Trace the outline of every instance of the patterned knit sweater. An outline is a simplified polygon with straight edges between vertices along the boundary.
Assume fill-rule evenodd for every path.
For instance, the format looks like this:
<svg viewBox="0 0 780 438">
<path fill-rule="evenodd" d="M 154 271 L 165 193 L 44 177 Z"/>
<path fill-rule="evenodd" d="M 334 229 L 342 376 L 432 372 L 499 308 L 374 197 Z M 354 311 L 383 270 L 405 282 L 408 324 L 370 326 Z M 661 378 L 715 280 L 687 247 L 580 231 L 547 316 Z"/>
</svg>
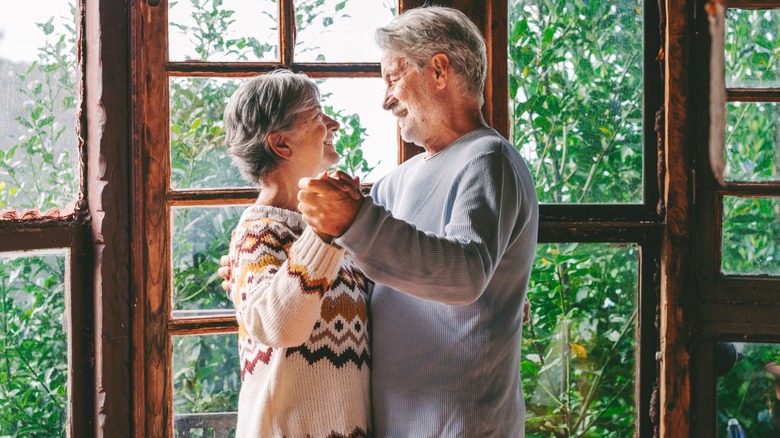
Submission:
<svg viewBox="0 0 780 438">
<path fill-rule="evenodd" d="M 239 329 L 239 347 L 242 383 L 238 411 L 237 437 L 370 437 L 371 414 L 369 389 L 370 363 L 367 311 L 368 281 L 339 247 L 327 244 L 305 225 L 299 213 L 268 206 L 254 205 L 246 210 L 233 234 L 229 254 L 232 271 L 230 293 L 235 305 Z"/>
</svg>

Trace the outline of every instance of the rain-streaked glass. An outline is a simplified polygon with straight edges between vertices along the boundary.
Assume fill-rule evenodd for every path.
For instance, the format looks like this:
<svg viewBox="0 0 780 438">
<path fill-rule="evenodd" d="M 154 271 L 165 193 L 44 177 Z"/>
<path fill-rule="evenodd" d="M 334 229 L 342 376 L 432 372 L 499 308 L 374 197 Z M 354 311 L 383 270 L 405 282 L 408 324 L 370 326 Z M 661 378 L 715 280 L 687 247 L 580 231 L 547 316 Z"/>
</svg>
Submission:
<svg viewBox="0 0 780 438">
<path fill-rule="evenodd" d="M 780 142 L 780 104 L 773 102 L 729 102 L 727 106 L 727 121 L 725 143 L 726 168 L 725 173 L 726 179 L 732 181 L 780 181 L 780 158 L 778 154 Z"/>
<path fill-rule="evenodd" d="M 235 436 L 235 426 L 241 380 L 237 340 L 237 334 L 172 336 L 173 352 L 172 362 L 173 402 L 175 436 Z"/>
<path fill-rule="evenodd" d="M 397 13 L 397 1 L 389 0 L 300 0 L 295 2 L 297 27 L 297 40 L 294 57 L 296 62 L 380 62 L 380 52 L 374 43 L 373 34 L 375 29 L 390 22 Z"/>
<path fill-rule="evenodd" d="M 525 0 L 509 0 L 509 95 L 511 126 L 510 140 L 530 164 L 540 203 L 640 203 L 643 199 L 643 12 L 646 5 L 641 0 L 626 0 L 610 2 L 541 2 Z"/>
<path fill-rule="evenodd" d="M 33 6 L 20 2 L 7 2 L 0 17 L 0 109 L 0 209 L 7 207 L 19 209 L 36 208 L 43 211 L 56 207 L 60 208 L 77 199 L 79 176 L 79 144 L 76 133 L 76 108 L 78 104 L 76 33 L 76 0 L 39 0 Z"/>
<path fill-rule="evenodd" d="M 222 279 L 217 276 L 220 257 L 228 253 L 231 234 L 237 224 L 241 214 L 248 206 L 224 206 L 222 207 L 175 207 L 171 209 L 172 221 L 172 287 L 173 313 L 174 317 L 187 317 L 219 314 L 226 315 L 234 315 L 233 306 L 221 286 Z"/>
<path fill-rule="evenodd" d="M 724 274 L 741 275 L 761 274 L 774 275 L 780 275 L 780 198 L 761 198 L 727 196 L 723 198 L 722 251 L 721 269 Z"/>
<path fill-rule="evenodd" d="M 69 253 L 65 250 L 20 253 L 0 253 L 0 436 L 29 436 L 26 431 L 35 436 L 65 437 L 69 404 L 68 337 L 70 330 L 66 310 L 66 285 L 67 269 L 65 264 Z"/>
<path fill-rule="evenodd" d="M 341 126 L 335 140 L 334 144 L 341 157 L 338 167 L 351 175 L 360 176 L 362 182 L 375 182 L 398 165 L 398 138 L 396 121 L 390 112 L 384 110 L 381 105 L 385 90 L 384 82 L 379 78 L 333 78 L 317 81 L 322 93 L 322 104 L 326 112 L 339 122 Z"/>
<path fill-rule="evenodd" d="M 530 321 L 524 325 L 521 370 L 526 407 L 526 436 L 603 436 L 628 437 L 636 435 L 636 377 L 639 259 L 639 248 L 633 244 L 606 244 L 554 243 L 538 245 L 528 292 L 531 311 Z"/>
<path fill-rule="evenodd" d="M 728 9 L 725 24 L 725 77 L 727 87 L 780 87 L 780 81 L 777 76 L 780 72 L 780 9 L 763 10 L 759 9 Z"/>
<path fill-rule="evenodd" d="M 714 373 L 717 378 L 717 402 L 716 429 L 718 438 L 753 437 L 775 437 L 780 435 L 780 344 L 732 342 L 717 342 L 714 349 Z M 736 431 L 741 431 L 744 435 L 738 435 Z"/>
<path fill-rule="evenodd" d="M 223 119 L 224 109 L 230 97 L 243 80 L 239 79 L 186 77 L 172 77 L 170 82 L 171 189 L 192 189 L 242 187 L 253 186 L 244 179 L 234 165 L 224 145 L 224 130 Z"/>
<path fill-rule="evenodd" d="M 173 0 L 168 2 L 168 25 L 169 57 L 171 61 L 195 60 L 217 62 L 248 62 L 275 61 L 279 60 L 278 6 L 276 0 Z"/>
</svg>

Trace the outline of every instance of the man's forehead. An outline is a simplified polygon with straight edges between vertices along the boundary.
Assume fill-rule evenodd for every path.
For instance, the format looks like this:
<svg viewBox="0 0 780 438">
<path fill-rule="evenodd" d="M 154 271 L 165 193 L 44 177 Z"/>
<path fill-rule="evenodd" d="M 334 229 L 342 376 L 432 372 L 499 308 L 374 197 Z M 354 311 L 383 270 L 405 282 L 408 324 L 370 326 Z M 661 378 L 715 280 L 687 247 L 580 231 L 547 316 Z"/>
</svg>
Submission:
<svg viewBox="0 0 780 438">
<path fill-rule="evenodd" d="M 399 54 L 389 53 L 382 56 L 381 61 L 381 68 L 383 75 L 388 74 L 397 73 L 406 69 L 409 65 L 408 61 L 404 57 Z"/>
</svg>

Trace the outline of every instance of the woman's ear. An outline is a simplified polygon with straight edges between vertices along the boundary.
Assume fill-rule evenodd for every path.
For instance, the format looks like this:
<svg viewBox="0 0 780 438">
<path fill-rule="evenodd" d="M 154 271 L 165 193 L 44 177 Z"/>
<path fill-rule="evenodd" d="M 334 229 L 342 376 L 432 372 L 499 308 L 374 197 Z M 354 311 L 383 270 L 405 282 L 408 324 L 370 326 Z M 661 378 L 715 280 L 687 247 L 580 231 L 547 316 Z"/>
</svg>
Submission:
<svg viewBox="0 0 780 438">
<path fill-rule="evenodd" d="M 282 159 L 289 159 L 292 154 L 291 148 L 287 145 L 286 138 L 283 133 L 278 132 L 274 131 L 269 134 L 268 139 L 268 143 L 271 150 Z"/>
</svg>

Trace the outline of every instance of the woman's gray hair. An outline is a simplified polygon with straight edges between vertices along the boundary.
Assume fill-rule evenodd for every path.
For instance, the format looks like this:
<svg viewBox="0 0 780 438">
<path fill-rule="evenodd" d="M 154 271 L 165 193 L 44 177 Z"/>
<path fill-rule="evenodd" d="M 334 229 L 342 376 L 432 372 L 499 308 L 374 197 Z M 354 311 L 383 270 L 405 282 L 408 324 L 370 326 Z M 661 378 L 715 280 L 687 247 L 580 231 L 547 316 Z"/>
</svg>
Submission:
<svg viewBox="0 0 780 438">
<path fill-rule="evenodd" d="M 268 139 L 271 132 L 275 131 L 288 132 L 292 129 L 296 116 L 301 113 L 320 106 L 320 91 L 316 84 L 305 75 L 281 69 L 245 80 L 231 97 L 225 109 L 223 120 L 225 132 L 225 143 L 234 162 L 244 178 L 253 183 L 261 184 L 263 177 L 278 166 L 282 160 L 270 147 Z"/>
<path fill-rule="evenodd" d="M 397 17 L 386 26 L 378 28 L 375 32 L 375 41 L 381 50 L 396 52 L 403 56 L 418 68 L 424 67 L 436 53 L 443 53 L 448 56 L 453 69 L 464 81 L 469 91 L 481 100 L 486 78 L 487 61 L 485 40 L 476 25 L 463 13 L 455 9 L 437 6 L 425 6 L 408 10 Z"/>
</svg>

